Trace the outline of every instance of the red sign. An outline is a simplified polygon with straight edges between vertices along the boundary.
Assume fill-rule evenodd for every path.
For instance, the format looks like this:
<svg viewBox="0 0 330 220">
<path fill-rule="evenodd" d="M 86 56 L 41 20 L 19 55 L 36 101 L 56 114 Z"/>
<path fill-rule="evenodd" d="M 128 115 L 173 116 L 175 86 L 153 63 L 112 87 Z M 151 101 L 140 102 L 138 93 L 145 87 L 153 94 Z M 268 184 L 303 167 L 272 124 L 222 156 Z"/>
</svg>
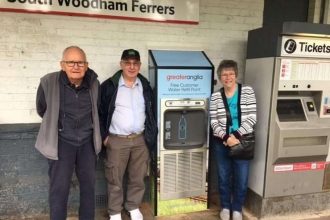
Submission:
<svg viewBox="0 0 330 220">
<path fill-rule="evenodd" d="M 274 165 L 274 172 L 282 172 L 299 171 L 318 170 L 324 170 L 326 165 L 326 164 L 330 164 L 330 162 L 328 161 L 321 161 L 317 162 L 304 162 L 300 163 L 284 164 L 278 164 Z"/>
</svg>

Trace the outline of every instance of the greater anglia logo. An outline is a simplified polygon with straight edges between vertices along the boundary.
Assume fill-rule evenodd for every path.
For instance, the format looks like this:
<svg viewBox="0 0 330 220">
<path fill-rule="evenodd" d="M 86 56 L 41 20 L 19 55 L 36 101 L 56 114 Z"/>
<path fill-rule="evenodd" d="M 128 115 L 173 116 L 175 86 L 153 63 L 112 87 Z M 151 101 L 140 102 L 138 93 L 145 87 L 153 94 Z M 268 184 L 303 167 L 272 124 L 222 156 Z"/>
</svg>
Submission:
<svg viewBox="0 0 330 220">
<path fill-rule="evenodd" d="M 198 80 L 202 80 L 203 78 L 203 76 L 201 75 L 189 75 L 180 74 L 176 75 L 167 75 L 167 81 L 176 80 L 191 80 L 195 81 Z"/>
</svg>

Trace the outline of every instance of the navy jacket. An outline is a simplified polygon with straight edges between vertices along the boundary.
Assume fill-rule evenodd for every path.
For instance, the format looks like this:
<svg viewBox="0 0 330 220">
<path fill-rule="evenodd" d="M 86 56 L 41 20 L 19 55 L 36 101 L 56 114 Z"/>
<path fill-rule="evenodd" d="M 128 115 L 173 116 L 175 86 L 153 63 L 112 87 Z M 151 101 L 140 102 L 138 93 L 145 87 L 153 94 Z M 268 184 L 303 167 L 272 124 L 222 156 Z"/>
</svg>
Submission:
<svg viewBox="0 0 330 220">
<path fill-rule="evenodd" d="M 101 85 L 101 105 L 99 109 L 100 123 L 102 139 L 103 141 L 109 133 L 109 129 L 115 108 L 115 103 L 117 95 L 119 80 L 122 74 L 121 70 L 105 81 Z M 145 140 L 150 152 L 154 152 L 156 147 L 157 135 L 158 131 L 157 124 L 155 119 L 154 102 L 154 98 L 152 89 L 147 79 L 140 74 L 138 74 L 138 78 L 139 78 L 142 84 L 143 88 L 143 94 L 145 102 L 146 117 L 145 126 L 144 136 Z"/>
</svg>

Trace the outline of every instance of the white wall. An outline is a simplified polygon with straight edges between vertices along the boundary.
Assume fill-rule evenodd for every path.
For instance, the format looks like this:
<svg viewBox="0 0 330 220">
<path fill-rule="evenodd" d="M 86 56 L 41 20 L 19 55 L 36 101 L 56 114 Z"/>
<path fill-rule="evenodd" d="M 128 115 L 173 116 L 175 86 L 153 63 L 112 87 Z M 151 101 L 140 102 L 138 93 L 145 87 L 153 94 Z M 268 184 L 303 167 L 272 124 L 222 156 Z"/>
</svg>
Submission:
<svg viewBox="0 0 330 220">
<path fill-rule="evenodd" d="M 85 50 L 91 68 L 97 72 L 101 82 L 113 74 L 119 67 L 120 56 L 123 49 L 134 48 L 140 51 L 142 62 L 142 74 L 147 76 L 148 49 L 202 50 L 206 52 L 216 69 L 221 59 L 234 59 L 239 62 L 240 72 L 244 71 L 248 30 L 261 27 L 263 14 L 263 0 L 200 0 L 200 21 L 198 25 L 167 24 L 161 23 L 103 19 L 35 14 L 9 13 L 0 12 L 0 95 L 0 124 L 27 123 L 41 122 L 35 111 L 35 96 L 40 77 L 47 73 L 59 70 L 59 63 L 63 49 L 71 45 L 77 45 Z"/>
</svg>

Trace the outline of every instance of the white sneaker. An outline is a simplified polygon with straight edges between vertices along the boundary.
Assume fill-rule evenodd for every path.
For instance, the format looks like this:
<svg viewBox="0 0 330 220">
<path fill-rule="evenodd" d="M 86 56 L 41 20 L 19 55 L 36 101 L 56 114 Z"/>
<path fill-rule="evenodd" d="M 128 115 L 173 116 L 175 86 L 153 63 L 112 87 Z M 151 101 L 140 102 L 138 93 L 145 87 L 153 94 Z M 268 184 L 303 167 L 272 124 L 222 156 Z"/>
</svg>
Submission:
<svg viewBox="0 0 330 220">
<path fill-rule="evenodd" d="M 223 209 L 222 210 L 219 215 L 220 215 L 220 219 L 223 220 L 230 220 L 230 210 L 225 208 Z"/>
<path fill-rule="evenodd" d="M 242 213 L 238 211 L 234 211 L 233 214 L 233 220 L 242 220 Z"/>
<path fill-rule="evenodd" d="M 121 215 L 122 214 L 116 214 L 114 215 L 110 215 L 110 219 L 108 220 L 122 220 Z"/>
<path fill-rule="evenodd" d="M 139 209 L 135 209 L 130 211 L 129 210 L 130 214 L 131 220 L 143 220 L 143 216 Z"/>
</svg>

